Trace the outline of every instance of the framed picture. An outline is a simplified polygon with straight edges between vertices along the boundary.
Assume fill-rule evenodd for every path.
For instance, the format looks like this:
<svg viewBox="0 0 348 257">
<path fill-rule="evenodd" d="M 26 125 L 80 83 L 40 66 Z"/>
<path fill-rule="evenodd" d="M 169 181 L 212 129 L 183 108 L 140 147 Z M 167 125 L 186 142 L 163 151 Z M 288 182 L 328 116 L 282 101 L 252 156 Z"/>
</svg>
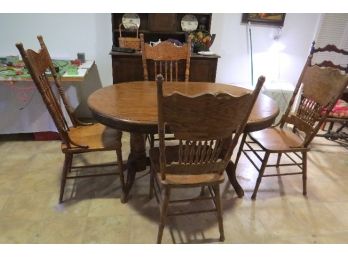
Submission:
<svg viewBox="0 0 348 257">
<path fill-rule="evenodd" d="M 256 24 L 261 24 L 273 26 L 277 26 L 282 27 L 284 23 L 285 17 L 285 13 L 243 13 L 242 16 L 242 23 L 246 23 L 250 22 Z"/>
</svg>

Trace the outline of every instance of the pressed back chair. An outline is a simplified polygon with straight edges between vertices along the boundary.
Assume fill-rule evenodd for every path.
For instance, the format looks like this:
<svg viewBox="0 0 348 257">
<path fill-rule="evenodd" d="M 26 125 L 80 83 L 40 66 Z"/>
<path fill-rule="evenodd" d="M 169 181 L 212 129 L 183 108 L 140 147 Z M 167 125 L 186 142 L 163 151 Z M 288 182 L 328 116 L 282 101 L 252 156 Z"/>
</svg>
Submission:
<svg viewBox="0 0 348 257">
<path fill-rule="evenodd" d="M 331 65 L 326 61 L 317 65 L 310 65 L 314 54 L 313 48 L 307 60 L 286 110 L 279 123 L 270 128 L 255 132 L 248 133 L 250 140 L 246 142 L 247 132 L 243 135 L 236 159 L 237 164 L 242 151 L 259 173 L 251 199 L 255 200 L 263 176 L 264 177 L 294 175 L 298 174 L 302 175 L 303 187 L 303 195 L 307 195 L 307 152 L 310 150 L 309 145 L 345 88 L 348 86 L 348 78 L 345 68 L 335 65 Z M 300 172 L 279 172 L 279 166 L 292 166 L 294 165 L 300 168 Z M 278 173 L 265 174 L 266 167 L 277 167 Z M 270 154 L 277 154 L 277 160 L 275 164 L 269 164 Z M 256 156 L 261 165 L 257 165 L 251 157 L 250 152 Z M 288 158 L 287 163 L 281 162 L 282 154 L 285 154 Z M 296 99 L 299 99 L 299 104 L 296 109 Z M 297 109 L 294 113 L 291 111 Z M 244 145 L 247 148 L 243 149 Z"/>
<path fill-rule="evenodd" d="M 37 52 L 30 49 L 25 50 L 22 43 L 17 43 L 16 45 L 31 76 L 56 126 L 62 142 L 61 149 L 65 156 L 61 180 L 59 203 L 63 202 L 66 180 L 86 177 L 116 175 L 120 175 L 122 191 L 124 191 L 124 183 L 122 159 L 121 144 L 122 132 L 106 127 L 99 123 L 94 124 L 90 123 L 83 123 L 76 118 L 71 108 L 65 95 L 58 76 L 46 46 L 41 35 L 37 37 L 42 48 Z M 72 166 L 74 154 L 78 154 L 99 151 L 116 151 L 118 169 L 116 169 L 116 163 L 109 163 L 80 166 Z M 115 172 L 91 174 L 83 174 L 77 173 L 73 176 L 73 170 L 83 168 L 92 168 L 98 166 L 115 166 Z M 48 78 L 47 71 L 49 71 L 54 81 Z M 65 109 L 67 117 L 63 114 Z"/>
<path fill-rule="evenodd" d="M 264 82 L 264 77 L 259 78 L 256 89 L 252 93 L 248 92 L 240 96 L 233 96 L 223 92 L 215 94 L 206 93 L 196 96 L 188 96 L 177 93 L 163 96 L 163 75 L 157 75 L 158 123 L 159 147 L 150 148 L 151 171 L 150 198 L 155 191 L 157 199 L 161 201 L 160 210 L 161 214 L 157 242 L 161 242 L 167 216 L 198 213 L 203 212 L 217 212 L 220 235 L 220 241 L 224 240 L 222 211 L 219 186 L 224 180 L 224 171 L 231 158 L 232 152 L 238 141 L 239 136 L 243 131 L 253 106 Z M 168 213 L 168 203 L 179 203 L 192 200 L 213 200 L 215 208 L 188 212 L 179 212 Z M 208 197 L 170 201 L 171 188 L 187 188 L 189 187 L 208 187 L 212 196 Z M 177 140 L 168 145 L 168 141 L 165 137 L 165 132 L 169 128 Z M 164 190 L 164 198 L 159 197 Z"/>
<path fill-rule="evenodd" d="M 153 46 L 149 44 L 144 42 L 144 34 L 140 34 L 141 49 L 144 78 L 145 81 L 151 80 L 155 80 L 158 74 L 162 74 L 165 81 L 179 81 L 183 74 L 184 76 L 184 81 L 189 82 L 190 70 L 191 46 L 191 40 L 192 39 L 188 38 L 188 42 L 183 44 L 182 46 L 178 46 L 173 43 L 169 41 L 163 41 L 158 44 Z M 150 148 L 154 146 L 154 141 L 159 139 L 155 138 L 153 134 L 149 134 L 148 139 L 150 144 Z M 167 136 L 167 138 L 174 138 L 171 136 Z"/>
<path fill-rule="evenodd" d="M 162 74 L 166 82 L 167 81 L 179 81 L 181 76 L 182 76 L 181 71 L 184 70 L 184 81 L 189 82 L 190 70 L 191 46 L 191 42 L 188 37 L 188 42 L 183 44 L 182 46 L 178 46 L 173 43 L 169 41 L 163 41 L 158 44 L 153 46 L 149 44 L 144 42 L 144 35 L 140 34 L 141 47 L 142 59 L 144 78 L 145 81 L 151 80 L 155 80 L 158 74 Z"/>
<path fill-rule="evenodd" d="M 348 134 L 343 132 L 343 129 L 348 127 L 348 101 L 347 97 L 344 99 L 339 99 L 332 110 L 328 115 L 325 122 L 329 122 L 329 126 L 327 132 L 324 134 L 317 135 L 332 140 L 343 139 L 348 140 Z M 318 66 L 323 67 L 331 67 L 336 68 L 343 71 L 343 72 L 348 73 L 348 51 L 346 50 L 337 48 L 336 46 L 331 44 L 321 47 L 315 48 L 315 42 L 313 42 L 311 52 L 312 56 L 315 54 L 321 54 L 325 55 L 324 59 L 331 59 L 329 60 L 325 60 L 317 64 Z M 344 63 L 345 63 L 345 67 L 334 63 L 333 59 L 337 62 L 340 57 Z M 334 123 L 338 124 L 340 126 L 335 130 L 333 129 Z M 311 60 L 312 66 L 315 60 Z M 345 92 L 348 92 L 348 88 L 346 88 Z M 327 57 L 330 56 L 330 58 Z"/>
</svg>

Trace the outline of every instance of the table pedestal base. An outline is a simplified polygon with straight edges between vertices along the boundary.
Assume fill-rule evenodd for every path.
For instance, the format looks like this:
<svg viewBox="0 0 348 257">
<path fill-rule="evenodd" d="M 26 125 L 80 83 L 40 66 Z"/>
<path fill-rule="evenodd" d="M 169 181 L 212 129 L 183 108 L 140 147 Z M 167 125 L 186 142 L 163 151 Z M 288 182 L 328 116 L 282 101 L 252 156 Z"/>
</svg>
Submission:
<svg viewBox="0 0 348 257">
<path fill-rule="evenodd" d="M 226 172 L 228 176 L 228 178 L 230 182 L 237 194 L 239 198 L 242 198 L 244 195 L 244 191 L 238 182 L 236 178 L 236 165 L 231 162 L 229 162 L 226 168 Z"/>
<path fill-rule="evenodd" d="M 136 172 L 145 170 L 147 165 L 147 161 L 145 143 L 145 135 L 140 133 L 130 133 L 130 153 L 128 157 L 127 166 L 127 173 L 125 187 L 125 191 L 122 197 L 122 202 L 124 203 L 128 201 L 128 199 L 129 193 L 134 183 L 136 175 Z"/>
</svg>

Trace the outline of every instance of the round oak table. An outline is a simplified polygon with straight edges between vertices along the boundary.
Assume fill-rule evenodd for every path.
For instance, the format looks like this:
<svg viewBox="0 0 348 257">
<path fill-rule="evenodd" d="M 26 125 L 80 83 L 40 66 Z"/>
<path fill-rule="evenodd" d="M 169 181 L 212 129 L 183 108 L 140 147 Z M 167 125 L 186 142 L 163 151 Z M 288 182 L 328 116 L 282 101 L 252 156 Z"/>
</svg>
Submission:
<svg viewBox="0 0 348 257">
<path fill-rule="evenodd" d="M 145 150 L 145 134 L 152 133 L 157 133 L 157 89 L 156 82 L 152 81 L 138 81 L 117 84 L 99 89 L 91 94 L 88 99 L 88 105 L 93 115 L 97 121 L 107 126 L 123 131 L 130 132 L 130 152 L 127 163 L 127 169 L 128 167 L 125 195 L 127 197 L 134 182 L 136 171 L 145 170 L 148 163 Z M 195 95 L 205 93 L 214 93 L 223 91 L 236 96 L 243 94 L 248 90 L 243 88 L 225 84 L 201 82 L 164 82 L 164 94 L 168 94 L 175 91 L 188 95 Z M 268 127 L 273 123 L 279 112 L 277 104 L 270 98 L 264 95 L 260 94 L 249 118 L 244 132 L 250 132 L 263 129 Z M 244 193 L 236 178 L 235 167 L 231 161 L 226 170 L 228 177 L 238 196 L 242 197 Z"/>
</svg>

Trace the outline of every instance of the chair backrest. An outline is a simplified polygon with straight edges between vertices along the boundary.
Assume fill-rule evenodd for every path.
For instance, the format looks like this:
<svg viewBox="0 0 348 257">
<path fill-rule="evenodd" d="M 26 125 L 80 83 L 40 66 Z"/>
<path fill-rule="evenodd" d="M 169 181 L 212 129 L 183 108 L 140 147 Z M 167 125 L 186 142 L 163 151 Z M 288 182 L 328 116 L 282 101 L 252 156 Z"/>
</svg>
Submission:
<svg viewBox="0 0 348 257">
<path fill-rule="evenodd" d="M 216 173 L 221 174 L 225 169 L 231 157 L 233 150 L 237 143 L 240 135 L 243 131 L 253 106 L 264 82 L 265 78 L 261 76 L 258 81 L 256 88 L 252 93 L 246 92 L 241 96 L 233 96 L 223 92 L 215 94 L 206 93 L 196 96 L 187 96 L 175 92 L 167 96 L 163 96 L 163 78 L 161 74 L 157 76 L 158 119 L 159 123 L 158 127 L 160 154 L 160 168 L 162 179 L 164 179 L 166 174 L 189 174 Z M 166 144 L 165 137 L 166 129 L 170 130 L 178 141 L 178 155 L 175 162 L 166 158 L 165 150 Z"/>
<path fill-rule="evenodd" d="M 294 124 L 294 131 L 298 129 L 305 133 L 305 136 L 302 145 L 303 147 L 307 147 L 316 134 L 330 112 L 348 84 L 348 65 L 345 67 L 333 63 L 332 60 L 325 60 L 317 64 L 312 63 L 313 56 L 315 53 L 327 51 L 347 55 L 348 51 L 342 50 L 332 45 L 328 45 L 323 48 L 315 48 L 313 42 L 310 54 L 307 59 L 287 109 L 280 122 L 280 126 L 283 127 L 287 123 Z M 301 94 L 296 113 L 291 113 L 297 94 Z"/>
<path fill-rule="evenodd" d="M 185 81 L 189 81 L 190 66 L 191 48 L 191 42 L 188 38 L 188 42 L 183 44 L 182 46 L 178 46 L 173 43 L 168 41 L 164 41 L 156 45 L 152 46 L 149 44 L 144 42 L 144 35 L 140 34 L 141 47 L 143 68 L 144 76 L 144 80 L 149 80 L 149 78 L 153 78 L 154 81 L 159 73 L 164 76 L 165 81 L 178 81 L 182 70 L 180 70 L 184 68 L 184 75 Z M 153 65 L 153 69 L 148 69 L 148 65 Z M 150 75 L 149 71 L 153 71 Z"/>
<path fill-rule="evenodd" d="M 340 49 L 335 46 L 330 44 L 325 46 L 325 47 L 320 48 L 322 47 L 315 48 L 315 41 L 313 41 L 309 57 L 311 66 L 312 65 L 316 65 L 320 67 L 330 67 L 335 68 L 341 70 L 346 73 L 348 73 L 348 51 L 343 49 Z M 337 60 L 335 59 L 343 59 L 347 62 L 345 67 L 337 64 L 335 64 L 333 60 Z M 321 53 L 325 55 L 321 58 L 326 58 L 331 60 L 323 60 L 320 62 L 314 63 L 314 57 L 318 57 L 318 61 Z M 344 58 L 337 58 L 339 57 L 346 57 Z"/>
<path fill-rule="evenodd" d="M 73 126 L 77 126 L 78 123 L 66 98 L 63 89 L 61 85 L 56 71 L 46 46 L 41 35 L 36 38 L 38 38 L 41 48 L 38 52 L 30 49 L 25 50 L 22 43 L 17 43 L 16 45 L 29 72 L 37 88 L 40 93 L 45 104 L 56 126 L 62 140 L 69 148 L 72 145 L 79 146 L 71 141 L 68 134 L 69 128 L 68 121 L 64 115 L 63 107 L 60 103 L 60 99 Z M 58 96 L 50 85 L 53 84 L 57 90 Z M 49 80 L 47 73 L 49 73 L 53 80 Z"/>
</svg>

